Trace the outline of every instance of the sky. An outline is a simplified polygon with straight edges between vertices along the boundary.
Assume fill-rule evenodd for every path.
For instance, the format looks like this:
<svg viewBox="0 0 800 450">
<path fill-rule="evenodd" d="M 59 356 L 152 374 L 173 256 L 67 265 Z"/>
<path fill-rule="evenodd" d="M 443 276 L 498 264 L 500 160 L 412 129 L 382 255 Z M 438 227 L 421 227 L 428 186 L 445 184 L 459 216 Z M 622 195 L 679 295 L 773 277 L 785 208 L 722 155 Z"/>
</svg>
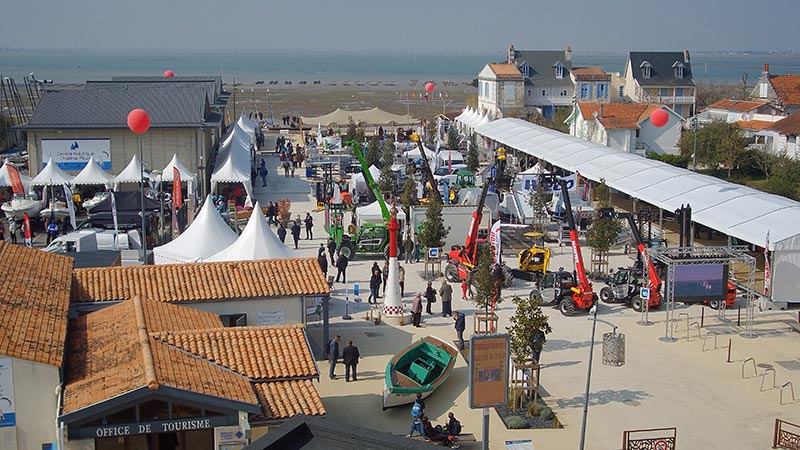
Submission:
<svg viewBox="0 0 800 450">
<path fill-rule="evenodd" d="M 521 49 L 559 49 L 570 43 L 575 52 L 622 52 L 632 50 L 768 50 L 777 51 L 800 50 L 800 30 L 797 26 L 798 0 L 768 0 L 761 2 L 738 0 L 713 1 L 709 0 L 606 0 L 535 1 L 527 0 L 406 0 L 391 3 L 384 0 L 128 0 L 39 0 L 35 2 L 11 1 L 3 6 L 4 25 L 0 28 L 0 48 L 95 49 L 268 49 L 369 50 L 379 49 L 496 51 L 512 44 Z"/>
</svg>

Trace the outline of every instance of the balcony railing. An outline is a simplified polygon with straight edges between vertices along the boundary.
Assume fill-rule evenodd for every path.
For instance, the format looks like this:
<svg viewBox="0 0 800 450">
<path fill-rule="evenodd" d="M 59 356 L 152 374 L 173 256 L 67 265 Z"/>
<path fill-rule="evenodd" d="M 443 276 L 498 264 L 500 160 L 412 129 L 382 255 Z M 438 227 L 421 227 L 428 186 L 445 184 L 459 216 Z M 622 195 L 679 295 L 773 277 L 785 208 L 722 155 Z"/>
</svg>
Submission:
<svg viewBox="0 0 800 450">
<path fill-rule="evenodd" d="M 651 103 L 670 104 L 695 104 L 695 96 L 675 96 L 645 95 L 642 97 L 642 101 Z"/>
</svg>

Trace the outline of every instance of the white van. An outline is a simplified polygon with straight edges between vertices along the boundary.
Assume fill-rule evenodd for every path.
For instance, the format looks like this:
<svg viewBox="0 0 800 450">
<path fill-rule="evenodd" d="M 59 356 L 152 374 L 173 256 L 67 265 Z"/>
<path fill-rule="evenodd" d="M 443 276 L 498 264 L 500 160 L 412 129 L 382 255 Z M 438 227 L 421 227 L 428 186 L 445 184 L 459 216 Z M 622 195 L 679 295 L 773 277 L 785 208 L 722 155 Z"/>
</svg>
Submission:
<svg viewBox="0 0 800 450">
<path fill-rule="evenodd" d="M 85 252 L 89 251 L 108 250 L 117 250 L 137 249 L 141 248 L 138 230 L 122 231 L 107 230 L 98 228 L 91 228 L 77 231 L 59 237 L 54 240 L 46 247 L 42 250 L 49 252 L 64 253 Z"/>
</svg>

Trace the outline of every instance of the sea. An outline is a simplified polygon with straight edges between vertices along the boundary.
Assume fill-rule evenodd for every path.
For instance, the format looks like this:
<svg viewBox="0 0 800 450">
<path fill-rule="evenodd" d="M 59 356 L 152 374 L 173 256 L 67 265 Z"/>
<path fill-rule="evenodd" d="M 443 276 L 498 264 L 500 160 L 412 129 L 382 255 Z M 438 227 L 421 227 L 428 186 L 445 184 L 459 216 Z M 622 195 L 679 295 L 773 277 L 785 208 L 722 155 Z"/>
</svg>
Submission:
<svg viewBox="0 0 800 450">
<path fill-rule="evenodd" d="M 0 75 L 20 79 L 32 73 L 38 79 L 52 80 L 56 83 L 81 83 L 87 80 L 106 80 L 118 75 L 141 76 L 160 76 L 166 70 L 171 70 L 177 75 L 199 75 L 222 74 L 226 83 L 235 78 L 237 83 L 249 84 L 258 81 L 302 81 L 327 83 L 334 82 L 387 82 L 406 83 L 412 80 L 426 81 L 430 80 L 471 81 L 487 63 L 505 60 L 504 52 L 399 50 L 364 51 L 263 50 L 55 50 L 0 49 Z M 753 85 L 760 76 L 763 64 L 768 63 L 772 74 L 800 73 L 800 54 L 760 52 L 712 52 L 691 54 L 695 80 L 728 83 L 741 83 L 746 73 L 747 84 Z M 624 72 L 626 53 L 576 53 L 573 57 L 573 66 L 599 66 L 609 72 Z"/>
</svg>

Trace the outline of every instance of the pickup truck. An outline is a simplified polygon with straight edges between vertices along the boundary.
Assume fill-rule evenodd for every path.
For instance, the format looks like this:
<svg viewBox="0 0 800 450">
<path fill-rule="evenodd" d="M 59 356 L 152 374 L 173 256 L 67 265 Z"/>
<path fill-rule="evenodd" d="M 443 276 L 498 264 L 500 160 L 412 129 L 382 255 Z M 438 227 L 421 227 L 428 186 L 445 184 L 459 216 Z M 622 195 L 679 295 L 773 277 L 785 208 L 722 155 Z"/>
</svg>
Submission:
<svg viewBox="0 0 800 450">
<path fill-rule="evenodd" d="M 42 250 L 49 252 L 64 253 L 85 252 L 89 251 L 108 250 L 120 250 L 137 249 L 141 248 L 139 236 L 137 230 L 115 232 L 114 230 L 108 230 L 97 228 L 89 228 L 76 231 L 59 237 L 54 240 L 46 247 Z"/>
</svg>

